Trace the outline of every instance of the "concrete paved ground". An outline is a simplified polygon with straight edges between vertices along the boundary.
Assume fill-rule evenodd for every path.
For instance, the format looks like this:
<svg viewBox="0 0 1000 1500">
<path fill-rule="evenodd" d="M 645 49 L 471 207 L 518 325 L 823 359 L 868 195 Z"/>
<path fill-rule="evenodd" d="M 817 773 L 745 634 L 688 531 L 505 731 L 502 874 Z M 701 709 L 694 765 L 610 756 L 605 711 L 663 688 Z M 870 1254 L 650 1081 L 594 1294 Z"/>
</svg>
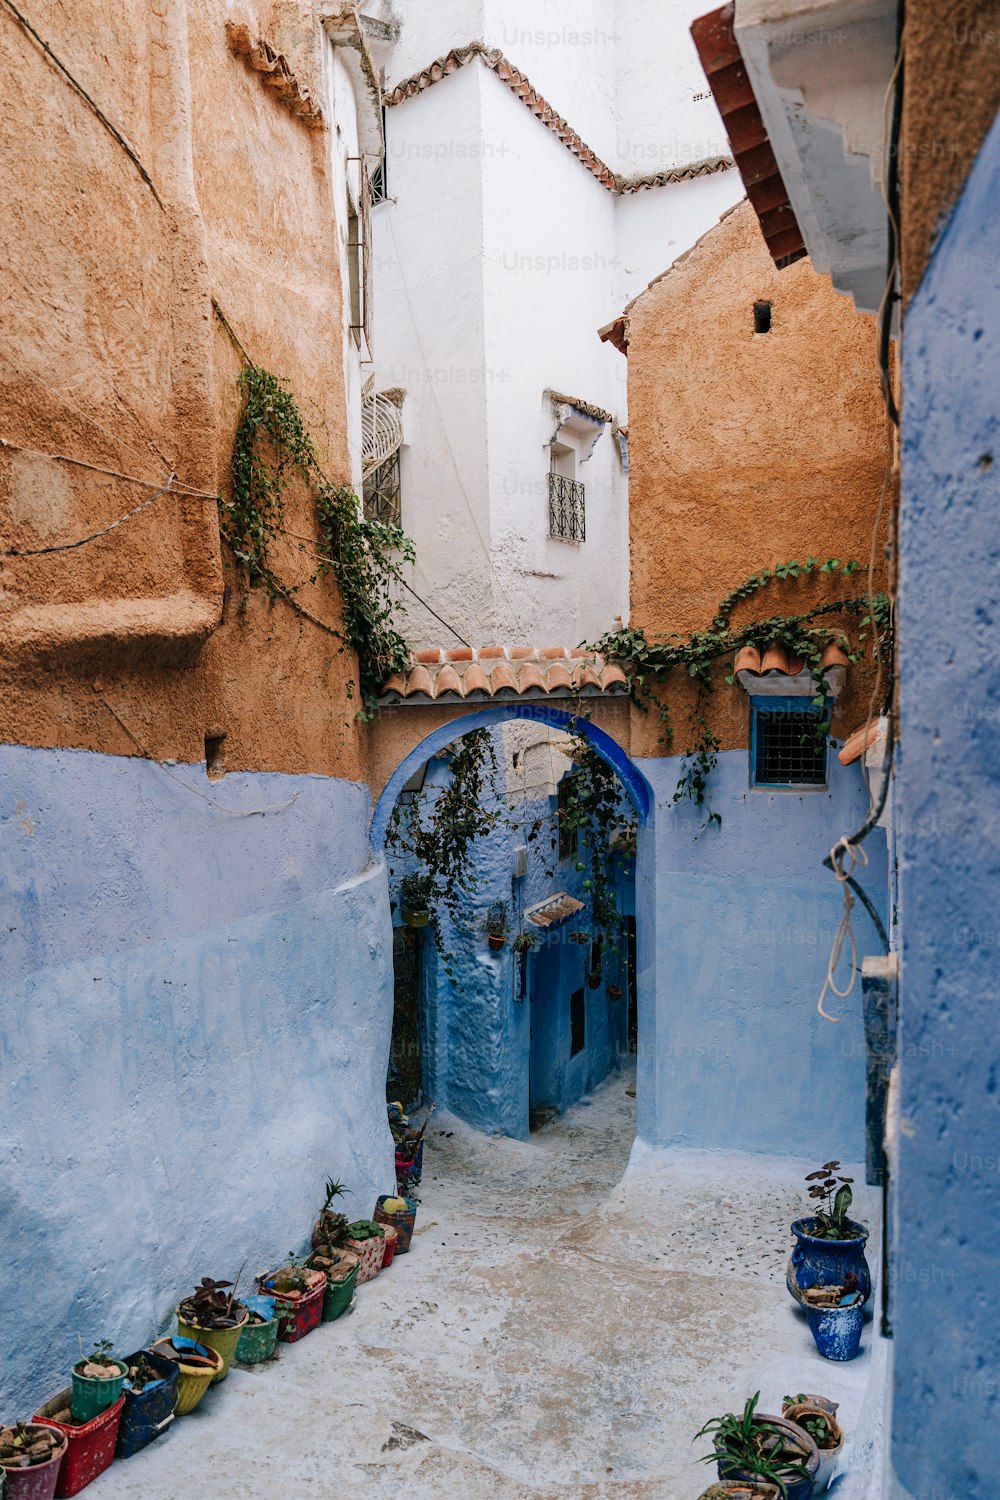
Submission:
<svg viewBox="0 0 1000 1500">
<path fill-rule="evenodd" d="M 445 1115 L 431 1125 L 414 1247 L 374 1283 L 360 1288 L 353 1313 L 281 1352 L 276 1363 L 234 1372 L 149 1450 L 115 1466 L 88 1491 L 94 1500 L 150 1500 L 366 1496 L 400 1500 L 451 1500 L 488 1493 L 492 1500 L 681 1500 L 699 1495 L 712 1477 L 691 1438 L 707 1417 L 737 1407 L 759 1387 L 762 1409 L 777 1410 L 785 1391 L 818 1391 L 838 1400 L 848 1434 L 857 1426 L 876 1337 L 867 1324 L 862 1358 L 842 1367 L 822 1360 L 783 1285 L 789 1222 L 802 1210 L 802 1174 L 816 1164 L 704 1153 L 633 1150 L 633 1076 L 623 1072 L 527 1143 L 484 1138 Z M 878 1483 L 856 1474 L 836 1500 L 875 1500 Z M 862 1188 L 858 1216 L 876 1224 L 876 1195 Z"/>
</svg>

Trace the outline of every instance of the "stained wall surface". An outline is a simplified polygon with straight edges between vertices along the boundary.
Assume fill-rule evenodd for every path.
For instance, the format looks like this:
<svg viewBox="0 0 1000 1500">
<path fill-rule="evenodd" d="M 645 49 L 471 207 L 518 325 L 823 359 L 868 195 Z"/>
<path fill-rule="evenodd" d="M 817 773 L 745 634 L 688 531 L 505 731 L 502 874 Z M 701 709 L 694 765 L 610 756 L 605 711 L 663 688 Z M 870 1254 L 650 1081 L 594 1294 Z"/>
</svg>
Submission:
<svg viewBox="0 0 1000 1500">
<path fill-rule="evenodd" d="M 106 527 L 175 474 L 189 489 L 160 499 L 100 539 L 69 550 L 4 559 L 0 600 L 0 896 L 3 942 L 0 994 L 0 1233 L 15 1278 L 45 1289 L 28 1320 L 6 1321 L 0 1340 L 6 1411 L 23 1415 L 64 1384 L 77 1333 L 132 1350 L 168 1323 L 174 1302 L 199 1276 L 244 1277 L 305 1243 L 325 1174 L 348 1183 L 350 1212 L 365 1216 L 394 1179 L 382 1098 L 391 1003 L 390 925 L 384 872 L 368 855 L 369 796 L 352 661 L 335 637 L 259 589 L 247 595 L 220 542 L 216 495 L 227 486 L 242 360 L 213 303 L 251 359 L 289 380 L 332 480 L 348 477 L 341 299 L 327 131 L 307 129 L 227 46 L 225 3 L 100 6 L 86 2 L 35 16 L 47 43 L 133 144 L 149 181 L 5 9 L 0 24 L 9 75 L 0 145 L 11 210 L 0 223 L 5 309 L 0 355 L 0 529 L 4 548 L 60 547 Z M 307 5 L 244 7 L 251 34 L 280 38 L 302 85 L 321 98 L 321 36 Z M 310 613 L 335 629 L 341 610 L 331 582 L 307 583 L 312 566 L 294 539 L 277 543 L 271 562 Z M 287 525 L 306 538 L 316 533 L 310 498 L 292 493 Z"/>
<path fill-rule="evenodd" d="M 1000 383 L 1000 270 L 995 253 L 997 201 L 1000 194 L 1000 124 L 994 123 L 906 314 L 904 329 L 903 491 L 900 524 L 900 747 L 897 771 L 903 936 L 899 1031 L 899 1119 L 892 1237 L 893 1411 L 892 1473 L 886 1492 L 895 1498 L 936 1494 L 983 1500 L 996 1488 L 989 1439 L 999 1418 L 995 1346 L 988 1315 L 995 1272 L 995 1227 L 1000 1209 L 1000 1107 L 996 996 L 1000 763 L 997 756 L 998 466 L 995 393 Z"/>
</svg>

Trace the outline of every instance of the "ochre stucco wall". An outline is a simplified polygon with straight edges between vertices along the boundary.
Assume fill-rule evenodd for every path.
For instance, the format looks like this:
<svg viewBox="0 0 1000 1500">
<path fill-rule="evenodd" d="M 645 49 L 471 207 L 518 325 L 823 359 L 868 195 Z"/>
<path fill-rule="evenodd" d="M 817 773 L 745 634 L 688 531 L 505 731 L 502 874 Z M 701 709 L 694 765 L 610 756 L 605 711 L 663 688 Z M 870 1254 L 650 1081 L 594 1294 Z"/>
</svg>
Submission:
<svg viewBox="0 0 1000 1500">
<path fill-rule="evenodd" d="M 995 0 L 907 0 L 905 15 L 905 77 L 900 142 L 903 298 L 907 303 L 922 278 L 931 247 L 950 212 L 985 136 L 1000 108 L 1000 11 Z"/>
<path fill-rule="evenodd" d="M 226 480 L 237 411 L 238 354 L 211 309 L 215 298 L 254 361 L 289 379 L 333 479 L 347 476 L 341 297 L 326 132 L 309 130 L 227 46 L 223 0 L 110 7 L 82 0 L 76 6 L 49 5 L 36 20 L 46 40 L 134 146 L 155 185 L 162 207 L 125 153 L 7 12 L 0 19 L 10 81 L 3 100 L 2 159 L 8 209 L 0 225 L 0 252 L 6 265 L 4 334 L 0 340 L 0 435 L 25 447 L 160 481 L 170 472 L 212 496 Z M 364 777 L 364 745 L 348 690 L 355 665 L 333 637 L 257 591 L 246 601 L 220 544 L 215 501 L 169 496 L 100 541 L 43 558 L 4 559 L 0 576 L 0 631 L 4 639 L 0 739 L 27 744 L 73 747 L 192 761 L 204 758 L 204 735 L 224 733 L 226 766 Z M 109 477 L 8 448 L 0 451 L 0 532 L 7 546 L 40 547 L 86 535 L 124 513 L 150 492 Z M 312 94 L 321 95 L 319 36 L 302 4 L 243 8 L 252 31 L 281 37 Z M 298 594 L 306 608 L 332 625 L 340 618 L 335 586 L 328 580 Z M 289 585 L 307 578 L 310 561 L 290 542 L 276 560 Z M 311 501 L 300 495 L 289 508 L 289 528 L 314 535 Z"/>
<path fill-rule="evenodd" d="M 858 558 L 866 565 L 887 456 L 885 418 L 879 387 L 875 325 L 803 260 L 780 272 L 774 268 L 752 210 L 745 200 L 632 303 L 627 315 L 630 449 L 631 623 L 652 638 L 708 627 L 720 599 L 752 573 L 793 558 Z M 827 599 L 863 593 L 864 573 L 833 583 L 821 577 L 768 587 L 734 611 L 734 623 L 802 610 Z M 720 680 L 709 714 L 725 748 L 747 744 L 747 696 Z M 834 719 L 834 734 L 844 734 L 867 715 L 867 672 L 852 667 Z M 662 754 L 655 716 L 633 714 L 632 753 Z M 692 695 L 675 672 L 669 693 L 675 728 L 674 751 L 683 748 L 684 716 Z M 754 302 L 772 303 L 771 332 L 754 334 Z"/>
</svg>

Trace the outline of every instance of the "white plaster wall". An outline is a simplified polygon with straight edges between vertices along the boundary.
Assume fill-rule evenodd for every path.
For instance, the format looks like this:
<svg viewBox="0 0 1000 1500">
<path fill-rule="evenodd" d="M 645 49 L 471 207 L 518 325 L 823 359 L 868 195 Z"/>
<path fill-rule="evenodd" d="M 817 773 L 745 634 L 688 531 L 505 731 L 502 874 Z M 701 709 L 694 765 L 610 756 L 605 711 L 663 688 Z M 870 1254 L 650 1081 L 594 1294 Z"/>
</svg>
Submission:
<svg viewBox="0 0 1000 1500">
<path fill-rule="evenodd" d="M 400 24 L 400 36 L 386 65 L 386 85 L 390 88 L 402 79 L 420 71 L 435 59 L 453 48 L 484 37 L 485 0 L 447 0 L 447 4 L 441 4 L 439 0 L 395 0 L 394 13 Z M 359 9 L 366 11 L 371 7 L 362 4 Z"/>
<path fill-rule="evenodd" d="M 504 142 L 505 151 L 488 162 L 484 193 L 486 360 L 505 377 L 491 385 L 488 401 L 491 509 L 493 518 L 495 608 L 508 640 L 575 646 L 612 627 L 614 615 L 627 609 L 627 486 L 609 423 L 576 475 L 586 485 L 586 542 L 577 545 L 548 538 L 547 474 L 554 419 L 546 388 L 575 397 L 618 415 L 624 412 L 626 365 L 618 352 L 598 339 L 596 329 L 618 312 L 614 198 L 519 103 L 494 75 L 486 74 L 483 93 L 485 135 Z"/>
<path fill-rule="evenodd" d="M 655 189 L 621 195 L 617 200 L 616 242 L 619 265 L 619 311 L 717 223 L 721 216 L 744 196 L 744 186 L 735 169 Z"/>
<path fill-rule="evenodd" d="M 476 65 L 386 115 L 388 203 L 372 208 L 378 388 L 403 387 L 407 393 L 404 411 L 405 448 L 401 460 L 402 520 L 418 551 L 411 584 L 465 639 L 480 641 L 494 632 L 488 582 L 490 526 L 487 475 L 486 400 L 495 372 L 488 367 L 484 344 L 482 194 L 483 152 L 494 147 L 483 140 L 481 100 L 484 72 Z M 408 637 L 418 643 L 459 644 L 410 596 L 405 624 Z"/>
</svg>

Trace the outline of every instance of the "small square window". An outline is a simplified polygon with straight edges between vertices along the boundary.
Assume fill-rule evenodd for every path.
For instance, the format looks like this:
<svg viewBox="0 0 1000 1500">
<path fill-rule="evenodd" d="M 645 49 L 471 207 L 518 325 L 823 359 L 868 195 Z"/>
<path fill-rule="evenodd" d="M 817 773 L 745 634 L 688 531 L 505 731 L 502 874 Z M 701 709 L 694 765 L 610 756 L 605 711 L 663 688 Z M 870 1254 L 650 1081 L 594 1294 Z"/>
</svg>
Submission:
<svg viewBox="0 0 1000 1500">
<path fill-rule="evenodd" d="M 825 724 L 828 714 L 807 700 L 777 699 L 770 702 L 757 702 L 752 705 L 751 748 L 752 785 L 763 787 L 824 787 L 826 783 L 826 758 L 827 752 Z"/>
</svg>

